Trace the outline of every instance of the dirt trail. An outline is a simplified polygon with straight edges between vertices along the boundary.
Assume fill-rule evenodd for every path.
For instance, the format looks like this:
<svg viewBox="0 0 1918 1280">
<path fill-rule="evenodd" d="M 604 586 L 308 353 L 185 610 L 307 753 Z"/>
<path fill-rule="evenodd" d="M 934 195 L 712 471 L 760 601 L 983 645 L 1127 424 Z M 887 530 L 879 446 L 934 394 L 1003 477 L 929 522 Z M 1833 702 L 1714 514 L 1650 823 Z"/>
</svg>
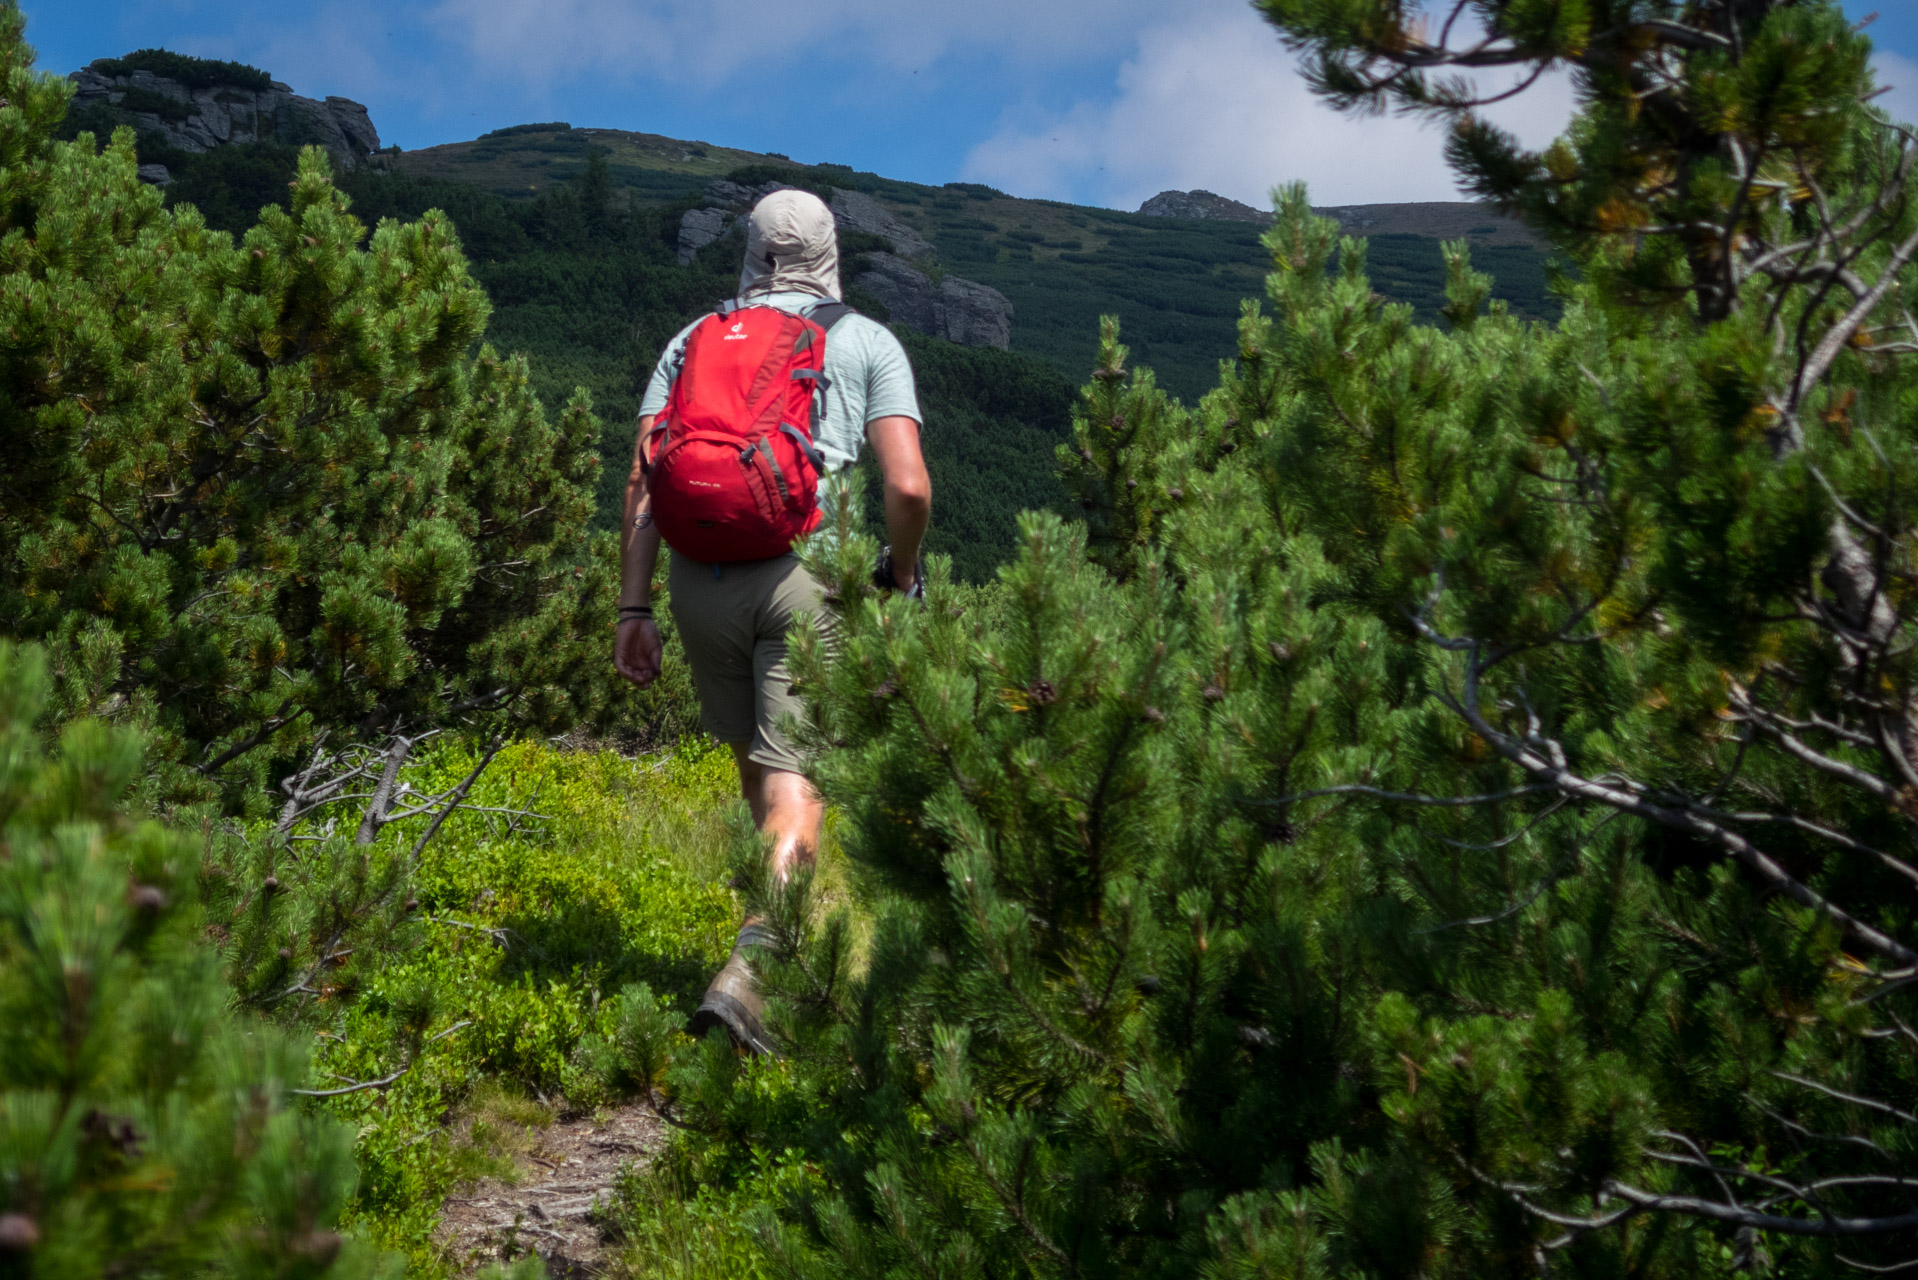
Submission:
<svg viewBox="0 0 1918 1280">
<path fill-rule="evenodd" d="M 601 1112 L 598 1116 L 557 1120 L 545 1128 L 530 1130 L 531 1146 L 515 1159 L 521 1173 L 513 1183 L 487 1178 L 447 1198 L 436 1237 L 463 1275 L 494 1262 L 536 1251 L 544 1260 L 551 1280 L 597 1277 L 604 1273 L 605 1248 L 599 1223 L 601 1207 L 611 1203 L 613 1186 L 623 1164 L 645 1165 L 663 1142 L 663 1125 L 649 1109 L 636 1105 Z"/>
</svg>

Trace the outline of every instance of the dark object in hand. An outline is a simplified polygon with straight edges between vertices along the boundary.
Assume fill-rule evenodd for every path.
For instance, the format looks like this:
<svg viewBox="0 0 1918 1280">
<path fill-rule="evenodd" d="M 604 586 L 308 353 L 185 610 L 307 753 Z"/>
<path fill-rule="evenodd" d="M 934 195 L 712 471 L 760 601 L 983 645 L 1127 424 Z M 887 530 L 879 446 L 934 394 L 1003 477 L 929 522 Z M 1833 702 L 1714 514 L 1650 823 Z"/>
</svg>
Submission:
<svg viewBox="0 0 1918 1280">
<path fill-rule="evenodd" d="M 873 574 L 873 584 L 882 590 L 895 591 L 900 590 L 895 576 L 890 545 L 882 549 Z M 925 562 L 921 555 L 918 563 L 913 588 L 903 593 L 910 599 L 924 599 Z"/>
</svg>

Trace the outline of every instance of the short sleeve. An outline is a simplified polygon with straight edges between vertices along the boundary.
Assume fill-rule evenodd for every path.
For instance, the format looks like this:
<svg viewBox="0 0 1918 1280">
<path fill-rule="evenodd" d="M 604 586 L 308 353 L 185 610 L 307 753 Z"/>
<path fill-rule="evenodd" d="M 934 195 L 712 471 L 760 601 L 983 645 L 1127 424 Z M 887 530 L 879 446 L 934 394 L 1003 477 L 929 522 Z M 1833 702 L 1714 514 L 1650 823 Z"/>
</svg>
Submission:
<svg viewBox="0 0 1918 1280">
<path fill-rule="evenodd" d="M 683 361 L 688 338 L 704 317 L 681 330 L 667 346 L 656 365 L 648 384 L 639 409 L 639 416 L 657 415 L 666 405 L 673 382 Z"/>
<path fill-rule="evenodd" d="M 875 334 L 867 374 L 867 392 L 863 426 L 883 417 L 904 416 L 924 424 L 917 399 L 914 376 L 907 356 L 897 337 L 882 326 L 872 323 Z"/>
</svg>

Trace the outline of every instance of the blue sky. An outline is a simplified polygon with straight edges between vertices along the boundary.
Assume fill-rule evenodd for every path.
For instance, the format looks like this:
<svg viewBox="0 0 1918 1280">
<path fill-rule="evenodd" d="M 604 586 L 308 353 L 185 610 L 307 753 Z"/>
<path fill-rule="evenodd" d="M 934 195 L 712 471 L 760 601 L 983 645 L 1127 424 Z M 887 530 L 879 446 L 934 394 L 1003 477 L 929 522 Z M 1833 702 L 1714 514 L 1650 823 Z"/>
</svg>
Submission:
<svg viewBox="0 0 1918 1280">
<path fill-rule="evenodd" d="M 853 166 L 915 181 L 982 180 L 1012 192 L 1130 208 L 1159 189 L 1203 187 L 1259 204 L 1273 183 L 1304 177 L 1319 204 L 1456 198 L 1431 129 L 1405 119 L 1341 119 L 1312 100 L 1275 36 L 1238 0 L 841 0 L 313 0 L 295 7 L 248 0 L 22 0 L 42 68 L 66 73 L 96 58 L 151 46 L 257 64 L 309 96 L 341 95 L 367 103 L 384 140 L 412 149 L 536 119 L 639 130 Z M 1872 29 L 1896 113 L 1918 120 L 1918 0 L 1847 3 L 1850 13 L 1881 12 Z M 1502 121 L 1535 143 L 1552 135 L 1570 108 L 1564 86 L 1544 86 L 1509 106 Z"/>
</svg>

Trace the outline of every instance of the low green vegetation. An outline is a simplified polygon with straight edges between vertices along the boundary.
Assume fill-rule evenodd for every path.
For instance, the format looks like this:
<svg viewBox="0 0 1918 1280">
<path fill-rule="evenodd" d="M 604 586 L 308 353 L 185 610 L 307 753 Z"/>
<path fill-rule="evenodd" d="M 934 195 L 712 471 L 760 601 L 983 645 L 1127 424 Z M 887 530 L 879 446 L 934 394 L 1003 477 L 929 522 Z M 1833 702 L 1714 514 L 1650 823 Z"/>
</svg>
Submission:
<svg viewBox="0 0 1918 1280">
<path fill-rule="evenodd" d="M 463 1180 L 496 1172 L 514 1126 L 538 1125 L 562 1105 L 589 1111 L 652 1081 L 627 1078 L 618 1033 L 623 1019 L 669 1011 L 671 1028 L 682 1025 L 730 945 L 738 910 L 726 882 L 737 784 L 729 755 L 697 747 L 647 759 L 518 743 L 500 755 L 468 797 L 473 805 L 543 814 L 515 821 L 481 812 L 456 814 L 427 846 L 407 884 L 412 904 L 403 934 L 332 971 L 300 1010 L 280 1013 L 320 1032 L 314 1068 L 328 1082 L 378 1080 L 406 1070 L 390 1087 L 347 1094 L 324 1104 L 356 1131 L 361 1182 L 346 1219 L 429 1275 L 440 1265 L 432 1238 L 443 1198 Z M 478 762 L 471 749 L 455 744 L 426 755 L 408 775 L 416 791 L 431 793 L 457 782 Z M 421 833 L 417 819 L 372 848 L 374 859 L 403 858 Z M 221 924 L 256 907 L 242 891 L 220 893 L 208 920 Z"/>
<path fill-rule="evenodd" d="M 206 59 L 176 53 L 163 49 L 143 49 L 115 58 L 101 59 L 92 64 L 93 69 L 104 75 L 116 77 L 143 71 L 178 82 L 189 88 L 208 88 L 232 86 L 261 91 L 271 88 L 271 77 L 264 71 L 248 65 L 230 61 Z"/>
<path fill-rule="evenodd" d="M 46 642 L 54 657 L 61 708 L 72 715 L 109 709 L 147 727 L 181 794 L 217 790 L 235 810 L 249 810 L 278 758 L 323 725 L 358 724 L 364 733 L 481 710 L 552 733 L 582 722 L 611 727 L 629 697 L 603 670 L 594 638 L 611 625 L 613 547 L 588 535 L 600 429 L 585 392 L 572 393 L 555 423 L 533 393 L 524 361 L 479 345 L 489 310 L 443 215 L 368 232 L 330 181 L 323 153 L 305 153 L 286 209 L 271 206 L 238 243 L 136 180 L 131 147 L 47 142 L 66 92 L 20 67 L 2 147 L 29 161 L 7 171 L 14 200 L 32 203 L 42 219 L 17 230 L 8 269 L 24 284 L 0 308 L 13 338 L 0 455 L 0 610 L 12 635 Z"/>
<path fill-rule="evenodd" d="M 650 1087 L 661 1062 L 645 1065 L 683 1022 L 730 943 L 738 908 L 727 885 L 737 783 L 729 755 L 697 745 L 647 759 L 521 742 L 506 748 L 417 856 L 412 853 L 431 815 L 395 822 L 368 846 L 316 834 L 328 818 L 359 819 L 359 803 L 318 807 L 299 825 L 210 826 L 179 812 L 169 828 L 139 813 L 140 734 L 92 720 L 68 720 L 51 754 L 34 722 L 50 710 L 51 681 L 43 652 L 0 641 L 0 825 L 10 857 L 0 860 L 0 1004 L 10 1029 L 0 1061 L 0 1114 L 6 1117 L 0 1254 L 32 1253 L 37 1273 L 103 1274 L 118 1264 L 208 1269 L 227 1276 L 347 1276 L 443 1274 L 447 1262 L 433 1236 L 444 1197 L 478 1177 L 512 1175 L 516 1136 L 549 1123 L 561 1108 L 591 1110 Z M 333 962 L 302 973 L 293 952 L 332 920 L 320 907 L 349 881 L 376 881 L 406 864 L 397 918 L 351 934 Z M 634 1175 L 624 1193 L 636 1247 L 738 1256 L 742 1242 L 679 1239 L 702 1210 Z M 454 742 L 423 754 L 404 775 L 415 794 L 438 792 L 473 772 L 475 750 Z"/>
<path fill-rule="evenodd" d="M 309 1043 L 231 1011 L 215 953 L 200 942 L 194 900 L 201 841 L 123 811 L 144 764 L 138 733 L 88 720 L 70 722 L 51 749 L 34 726 L 50 709 L 52 682 L 43 652 L 0 640 L 0 1018 L 0 1264 L 29 1275 L 200 1274 L 259 1277 L 391 1275 L 376 1251 L 337 1229 L 356 1182 L 351 1126 L 305 1106 L 289 1091 L 307 1080 Z"/>
</svg>

